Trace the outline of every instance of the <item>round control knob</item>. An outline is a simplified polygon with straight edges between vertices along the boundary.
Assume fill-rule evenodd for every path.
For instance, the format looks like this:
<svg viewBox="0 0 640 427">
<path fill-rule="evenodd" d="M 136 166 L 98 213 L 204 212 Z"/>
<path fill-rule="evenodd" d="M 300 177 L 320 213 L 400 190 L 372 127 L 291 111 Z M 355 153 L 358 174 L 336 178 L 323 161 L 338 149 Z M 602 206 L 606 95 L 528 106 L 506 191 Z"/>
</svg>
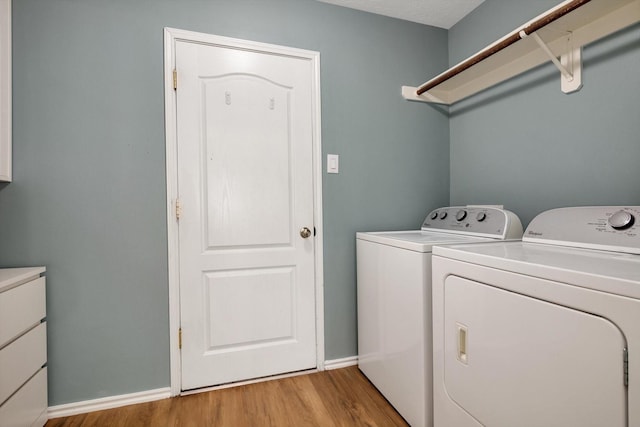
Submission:
<svg viewBox="0 0 640 427">
<path fill-rule="evenodd" d="M 448 214 L 447 213 L 446 211 L 442 211 L 441 213 L 440 211 L 439 218 L 442 220 L 446 218 Z"/>
<path fill-rule="evenodd" d="M 439 212 L 435 211 L 431 213 L 430 217 L 433 221 L 434 220 L 438 217 L 438 213 Z"/>
<path fill-rule="evenodd" d="M 481 222 L 485 220 L 487 216 L 486 213 L 482 212 L 481 212 L 477 214 L 476 219 L 479 222 Z"/>
<path fill-rule="evenodd" d="M 461 221 L 465 219 L 467 216 L 467 212 L 464 210 L 459 210 L 456 214 L 456 219 L 457 221 Z"/>
<path fill-rule="evenodd" d="M 633 225 L 635 220 L 634 216 L 630 213 L 626 211 L 620 210 L 613 214 L 608 220 L 609 225 L 613 228 L 617 230 L 623 230 L 629 228 Z"/>
</svg>

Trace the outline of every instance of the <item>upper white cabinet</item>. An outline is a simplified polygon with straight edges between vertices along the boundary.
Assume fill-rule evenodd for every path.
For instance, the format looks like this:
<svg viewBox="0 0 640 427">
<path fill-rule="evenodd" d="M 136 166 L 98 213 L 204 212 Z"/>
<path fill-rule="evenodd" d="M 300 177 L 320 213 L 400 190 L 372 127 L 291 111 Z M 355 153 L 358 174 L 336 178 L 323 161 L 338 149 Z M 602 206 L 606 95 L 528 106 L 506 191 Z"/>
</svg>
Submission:
<svg viewBox="0 0 640 427">
<path fill-rule="evenodd" d="M 12 105 L 11 86 L 12 82 L 11 75 L 11 0 L 0 0 L 0 181 L 8 182 L 12 180 L 12 117 L 11 113 Z"/>
</svg>

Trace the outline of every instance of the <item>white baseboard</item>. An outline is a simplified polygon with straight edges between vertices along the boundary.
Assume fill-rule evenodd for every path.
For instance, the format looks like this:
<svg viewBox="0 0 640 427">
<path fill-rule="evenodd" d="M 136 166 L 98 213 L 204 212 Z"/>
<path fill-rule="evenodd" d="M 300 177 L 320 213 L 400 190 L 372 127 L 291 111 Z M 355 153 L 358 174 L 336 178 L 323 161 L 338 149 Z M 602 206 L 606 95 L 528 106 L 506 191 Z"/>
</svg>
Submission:
<svg viewBox="0 0 640 427">
<path fill-rule="evenodd" d="M 168 387 L 157 389 L 134 393 L 72 403 L 48 407 L 48 417 L 50 419 L 70 416 L 102 410 L 115 408 L 129 405 L 159 400 L 171 397 L 171 389 Z M 344 358 L 324 361 L 324 370 L 338 369 L 356 365 L 358 361 L 358 356 L 352 356 Z M 279 376 L 277 378 L 305 374 L 316 371 L 313 370 Z M 211 390 L 216 389 L 225 388 L 229 386 L 220 386 L 216 387 L 212 387 Z M 249 384 L 257 381 L 248 381 L 243 383 Z M 241 385 L 240 382 L 232 385 L 234 386 Z M 204 390 L 198 390 L 199 393 Z M 192 394 L 188 392 L 186 394 Z"/>
<path fill-rule="evenodd" d="M 69 416 L 96 411 L 108 409 L 169 398 L 171 396 L 169 387 L 157 389 L 123 395 L 113 396 L 98 399 L 83 401 L 54 406 L 48 408 L 48 415 L 49 419 Z"/>
<path fill-rule="evenodd" d="M 330 360 L 325 361 L 324 368 L 326 370 L 338 369 L 356 365 L 358 364 L 358 356 L 351 356 L 345 358 Z"/>
</svg>

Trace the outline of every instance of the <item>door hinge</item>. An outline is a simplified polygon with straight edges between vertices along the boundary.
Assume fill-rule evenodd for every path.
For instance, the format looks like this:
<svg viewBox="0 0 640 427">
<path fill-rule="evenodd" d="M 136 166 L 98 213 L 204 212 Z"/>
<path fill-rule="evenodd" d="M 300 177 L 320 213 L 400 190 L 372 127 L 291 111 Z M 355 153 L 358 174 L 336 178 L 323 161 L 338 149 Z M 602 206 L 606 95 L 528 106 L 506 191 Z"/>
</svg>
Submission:
<svg viewBox="0 0 640 427">
<path fill-rule="evenodd" d="M 173 71 L 173 89 L 176 90 L 177 90 L 177 71 L 175 68 Z"/>
<path fill-rule="evenodd" d="M 629 370 L 628 363 L 629 365 L 628 358 L 628 349 L 625 347 L 623 350 L 623 366 L 624 384 L 627 388 L 628 387 L 629 379 Z"/>
<path fill-rule="evenodd" d="M 178 345 L 179 349 L 182 349 L 182 328 L 179 328 L 178 335 Z"/>
<path fill-rule="evenodd" d="M 180 199 L 176 199 L 175 206 L 175 210 L 176 220 L 179 220 L 181 216 L 182 211 Z"/>
</svg>

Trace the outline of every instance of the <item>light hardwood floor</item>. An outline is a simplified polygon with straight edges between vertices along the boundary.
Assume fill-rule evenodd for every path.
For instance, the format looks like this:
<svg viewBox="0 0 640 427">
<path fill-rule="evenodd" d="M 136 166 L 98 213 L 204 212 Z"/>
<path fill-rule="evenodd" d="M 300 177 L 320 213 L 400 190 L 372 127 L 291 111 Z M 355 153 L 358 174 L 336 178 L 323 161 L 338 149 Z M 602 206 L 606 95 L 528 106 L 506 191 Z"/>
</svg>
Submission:
<svg viewBox="0 0 640 427">
<path fill-rule="evenodd" d="M 339 426 L 349 427 L 354 426 L 384 427 L 403 426 L 408 425 L 355 366 L 346 368 L 281 379 L 190 395 L 63 418 L 52 419 L 47 422 L 46 427 L 126 426 L 183 426 L 250 427 L 289 426 L 293 427 L 314 426 L 324 427 Z"/>
</svg>

